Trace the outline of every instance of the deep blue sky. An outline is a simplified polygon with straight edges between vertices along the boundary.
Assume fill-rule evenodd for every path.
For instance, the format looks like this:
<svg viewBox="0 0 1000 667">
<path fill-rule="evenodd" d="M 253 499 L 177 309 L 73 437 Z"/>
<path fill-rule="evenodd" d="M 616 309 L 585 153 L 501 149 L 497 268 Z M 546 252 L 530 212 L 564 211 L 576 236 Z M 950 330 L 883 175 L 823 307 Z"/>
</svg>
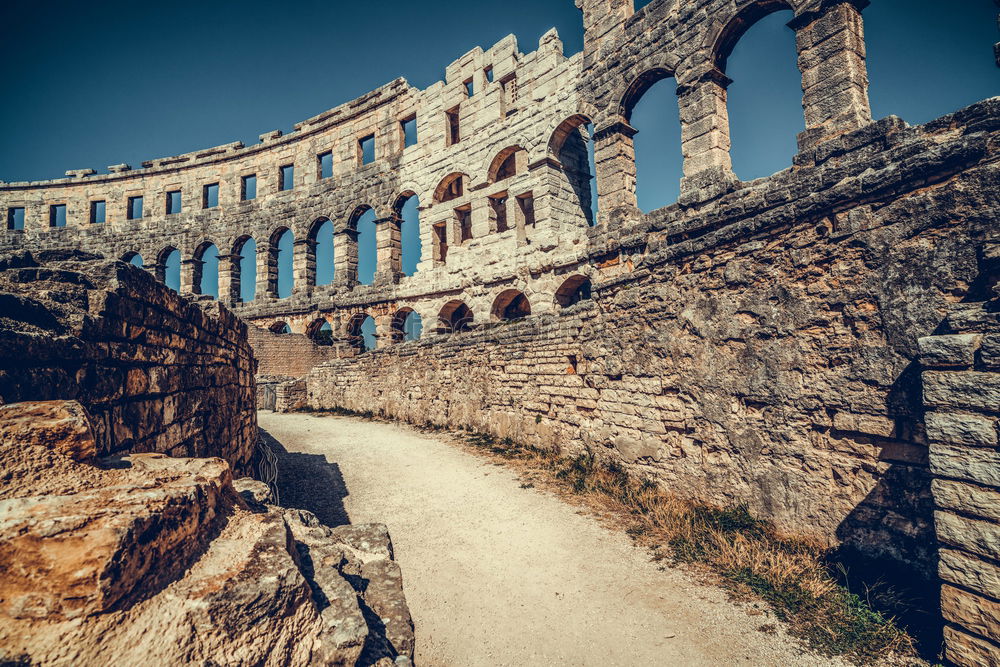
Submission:
<svg viewBox="0 0 1000 667">
<path fill-rule="evenodd" d="M 0 3 L 0 60 L 4 65 L 4 100 L 0 110 L 0 180 L 60 178 L 65 170 L 128 162 L 136 167 L 143 161 L 239 140 L 255 144 L 260 133 L 274 129 L 289 130 L 293 124 L 356 97 L 401 75 L 420 88 L 442 79 L 446 65 L 477 45 L 488 47 L 511 32 L 517 35 L 522 52 L 535 50 L 539 36 L 555 25 L 570 55 L 582 48 L 582 18 L 571 0 L 505 0 L 501 13 L 495 3 L 403 2 L 388 0 L 376 4 L 318 1 L 216 3 L 206 2 L 141 3 L 116 1 L 93 3 L 8 0 Z M 874 0 L 865 15 L 873 114 L 878 118 L 895 113 L 911 123 L 921 123 L 1000 92 L 1000 71 L 993 61 L 997 10 L 992 0 Z M 749 30 L 729 60 L 733 168 L 743 180 L 766 175 L 790 165 L 802 121 L 800 79 L 795 66 L 794 35 L 784 24 L 790 16 L 779 12 Z M 640 206 L 648 211 L 675 201 L 680 173 L 679 131 L 673 81 L 667 79 L 651 89 L 634 112 Z M 408 243 L 410 265 L 415 249 Z M 363 260 L 362 274 L 372 271 Z"/>
</svg>

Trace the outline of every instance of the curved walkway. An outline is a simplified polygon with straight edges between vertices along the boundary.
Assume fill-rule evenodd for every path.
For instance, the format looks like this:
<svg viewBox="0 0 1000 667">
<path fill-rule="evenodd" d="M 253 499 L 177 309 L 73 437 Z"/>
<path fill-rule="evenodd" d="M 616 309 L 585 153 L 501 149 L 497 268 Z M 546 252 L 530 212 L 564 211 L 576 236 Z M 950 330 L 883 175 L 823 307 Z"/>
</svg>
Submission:
<svg viewBox="0 0 1000 667">
<path fill-rule="evenodd" d="M 417 666 L 570 665 L 822 665 L 841 664 L 804 652 L 780 632 L 761 632 L 757 628 L 775 621 L 756 610 L 728 602 L 723 591 L 698 582 L 678 569 L 661 570 L 621 532 L 612 530 L 553 495 L 533 488 L 524 488 L 514 472 L 465 451 L 441 438 L 403 426 L 345 418 L 261 413 L 260 424 L 288 453 L 281 456 L 282 505 L 311 509 L 327 522 L 386 522 L 403 572 L 405 593 L 416 625 Z"/>
</svg>

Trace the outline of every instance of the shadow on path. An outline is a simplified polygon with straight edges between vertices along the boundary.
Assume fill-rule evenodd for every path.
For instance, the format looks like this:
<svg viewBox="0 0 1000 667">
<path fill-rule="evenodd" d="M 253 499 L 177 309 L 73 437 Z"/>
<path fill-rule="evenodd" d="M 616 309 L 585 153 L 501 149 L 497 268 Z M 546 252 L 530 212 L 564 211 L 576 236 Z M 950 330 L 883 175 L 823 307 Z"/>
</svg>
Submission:
<svg viewBox="0 0 1000 667">
<path fill-rule="evenodd" d="M 290 452 L 266 430 L 260 429 L 261 436 L 277 458 L 277 478 L 276 483 L 280 496 L 280 503 L 283 507 L 307 510 L 315 514 L 321 523 L 331 527 L 350 524 L 350 519 L 342 501 L 349 494 L 338 464 L 327 462 L 325 455 Z"/>
</svg>

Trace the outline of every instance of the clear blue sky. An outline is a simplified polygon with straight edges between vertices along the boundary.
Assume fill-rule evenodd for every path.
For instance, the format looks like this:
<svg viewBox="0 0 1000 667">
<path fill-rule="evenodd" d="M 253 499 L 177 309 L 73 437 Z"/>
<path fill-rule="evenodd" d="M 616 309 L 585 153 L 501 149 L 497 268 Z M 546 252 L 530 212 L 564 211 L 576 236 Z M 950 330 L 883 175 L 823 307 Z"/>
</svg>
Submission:
<svg viewBox="0 0 1000 667">
<path fill-rule="evenodd" d="M 65 170 L 144 161 L 238 140 L 255 144 L 260 133 L 274 129 L 289 130 L 293 124 L 360 95 L 401 75 L 420 88 L 442 79 L 445 66 L 476 45 L 488 47 L 509 33 L 517 34 L 522 52 L 535 50 L 538 37 L 555 25 L 570 55 L 582 48 L 582 22 L 572 0 L 506 0 L 502 14 L 490 3 L 465 2 L 457 12 L 453 2 L 382 2 L 375 5 L 315 0 L 275 4 L 250 0 L 242 3 L 179 2 L 158 4 L 112 1 L 96 3 L 8 0 L 0 4 L 0 62 L 4 63 L 5 98 L 0 113 L 0 180 L 60 178 Z M 873 111 L 877 119 L 893 113 L 918 124 L 1000 92 L 1000 75 L 991 50 L 1000 37 L 996 26 L 997 8 L 991 0 L 874 0 L 865 15 Z M 751 28 L 729 60 L 733 168 L 743 180 L 767 175 L 790 165 L 802 119 L 800 80 L 795 65 L 794 34 L 784 26 L 790 16 L 779 12 Z M 636 138 L 640 206 L 647 211 L 675 201 L 680 173 L 679 131 L 673 81 L 659 82 L 638 105 L 631 121 L 640 131 Z M 412 272 L 415 234 L 406 234 L 407 272 Z M 370 275 L 372 268 L 363 261 L 360 271 Z"/>
</svg>

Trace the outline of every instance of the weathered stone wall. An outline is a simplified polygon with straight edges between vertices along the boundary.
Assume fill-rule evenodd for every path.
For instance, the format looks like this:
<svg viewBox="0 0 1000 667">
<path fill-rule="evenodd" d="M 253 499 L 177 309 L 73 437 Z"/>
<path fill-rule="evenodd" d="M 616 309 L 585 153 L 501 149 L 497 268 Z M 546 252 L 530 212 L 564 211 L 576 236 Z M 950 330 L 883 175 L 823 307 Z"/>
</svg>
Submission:
<svg viewBox="0 0 1000 667">
<path fill-rule="evenodd" d="M 992 665 L 1000 654 L 1000 451 L 998 447 L 998 413 L 1000 409 L 1000 314 L 997 301 L 984 304 L 964 304 L 954 310 L 939 334 L 920 339 L 923 392 L 931 467 L 937 538 L 940 544 L 938 571 L 942 580 L 942 613 L 948 624 L 945 631 L 948 660 L 963 665 Z M 995 262 L 998 254 L 994 248 L 991 253 Z"/>
<path fill-rule="evenodd" d="M 191 302 L 172 291 L 143 271 L 119 261 L 108 261 L 76 253 L 37 252 L 0 256 L 0 403 L 62 399 L 78 400 L 91 414 L 100 453 L 161 452 L 177 456 L 221 456 L 239 470 L 250 461 L 257 439 L 255 404 L 255 365 L 243 322 L 216 301 Z"/>
<path fill-rule="evenodd" d="M 624 237 L 593 273 L 593 298 L 552 314 L 464 333 L 434 336 L 319 366 L 308 377 L 309 405 L 379 412 L 410 421 L 462 426 L 573 451 L 586 447 L 617 458 L 682 495 L 722 504 L 744 502 L 785 529 L 855 546 L 867 554 L 889 556 L 930 575 L 934 570 L 932 504 L 916 358 L 918 338 L 934 332 L 952 304 L 976 292 L 981 246 L 995 237 L 1000 204 L 998 168 L 982 158 L 989 145 L 995 152 L 997 102 L 991 102 L 920 129 L 889 122 L 845 136 L 820 167 L 800 169 L 763 181 L 703 212 L 702 229 L 685 228 L 653 215 L 641 232 Z"/>
<path fill-rule="evenodd" d="M 264 376 L 279 376 L 304 377 L 311 368 L 327 360 L 335 358 L 345 351 L 329 346 L 317 345 L 304 334 L 278 334 L 251 325 L 248 329 L 248 338 L 258 364 L 258 374 Z"/>
</svg>

